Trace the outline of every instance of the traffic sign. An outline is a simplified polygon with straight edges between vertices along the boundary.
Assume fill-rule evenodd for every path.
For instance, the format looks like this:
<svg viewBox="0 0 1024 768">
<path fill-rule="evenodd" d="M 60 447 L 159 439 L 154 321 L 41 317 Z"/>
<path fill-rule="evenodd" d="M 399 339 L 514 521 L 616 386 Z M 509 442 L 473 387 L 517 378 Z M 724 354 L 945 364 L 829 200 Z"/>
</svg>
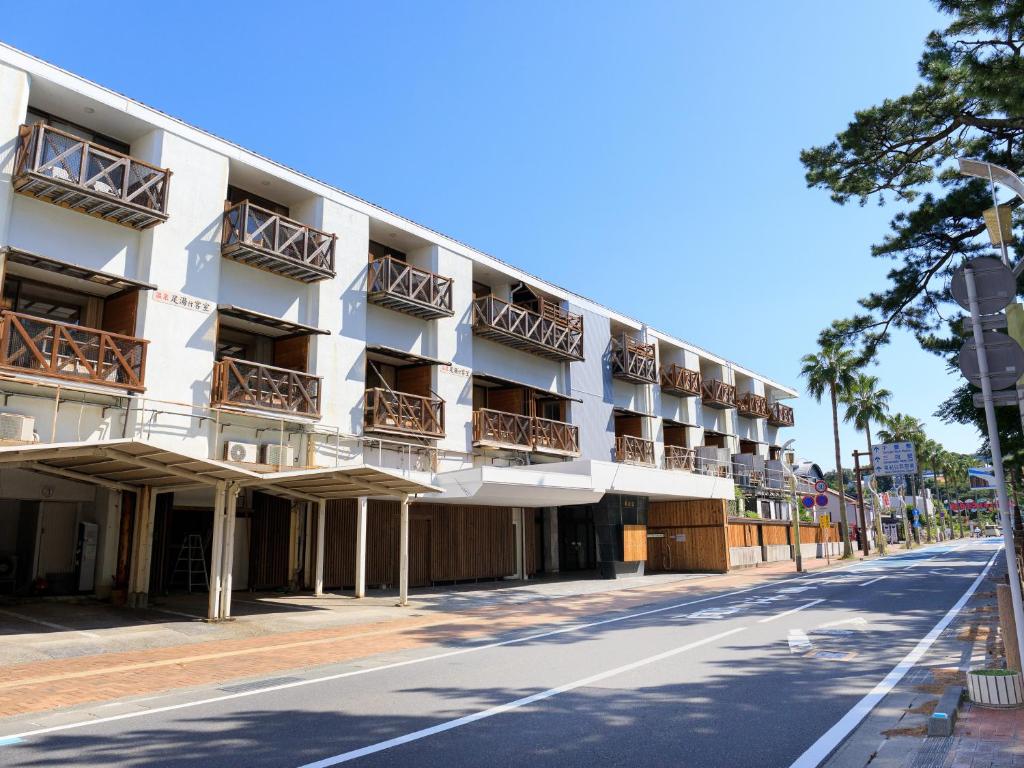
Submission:
<svg viewBox="0 0 1024 768">
<path fill-rule="evenodd" d="M 877 444 L 872 446 L 872 462 L 876 475 L 892 476 L 897 475 L 914 475 L 917 471 L 916 455 L 913 443 L 909 442 L 892 442 L 894 443 Z"/>
<path fill-rule="evenodd" d="M 817 480 L 814 484 L 814 489 L 816 493 L 821 494 L 826 492 L 827 488 L 827 483 L 823 480 Z"/>
<path fill-rule="evenodd" d="M 1024 372 L 1024 350 L 1012 337 L 992 330 L 982 334 L 988 364 L 990 384 L 994 390 L 1002 390 L 1013 386 Z M 971 338 L 964 343 L 959 353 L 958 362 L 961 372 L 974 386 L 981 387 L 981 377 L 976 342 Z"/>
<path fill-rule="evenodd" d="M 819 518 L 819 526 L 822 528 L 828 528 L 831 524 L 830 516 L 827 514 L 822 514 Z"/>
<path fill-rule="evenodd" d="M 815 498 L 815 502 L 817 506 L 823 507 L 828 506 L 829 500 L 827 494 L 818 494 Z"/>
<path fill-rule="evenodd" d="M 980 257 L 969 261 L 974 277 L 979 314 L 988 315 L 1000 311 L 1008 305 L 1016 296 L 1016 278 L 1010 268 L 1003 264 L 1000 259 L 992 257 Z M 965 273 L 965 267 L 961 266 L 955 271 L 951 280 L 950 291 L 955 301 L 964 309 L 970 310 Z"/>
<path fill-rule="evenodd" d="M 813 509 L 815 505 L 815 501 L 813 495 L 804 495 L 802 498 L 802 505 L 807 509 Z"/>
</svg>

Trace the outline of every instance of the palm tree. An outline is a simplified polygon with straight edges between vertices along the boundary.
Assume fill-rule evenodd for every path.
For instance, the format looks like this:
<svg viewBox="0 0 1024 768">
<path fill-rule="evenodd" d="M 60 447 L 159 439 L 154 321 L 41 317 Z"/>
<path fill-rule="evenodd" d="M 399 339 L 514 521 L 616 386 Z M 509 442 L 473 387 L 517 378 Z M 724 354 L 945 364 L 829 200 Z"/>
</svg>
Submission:
<svg viewBox="0 0 1024 768">
<path fill-rule="evenodd" d="M 859 373 L 840 398 L 845 405 L 844 421 L 853 422 L 856 428 L 865 433 L 867 443 L 868 455 L 871 456 L 873 447 L 871 431 L 871 423 L 884 423 L 888 412 L 888 404 L 893 394 L 888 390 L 878 387 L 878 377 Z M 867 552 L 867 540 L 866 519 L 861 519 L 862 535 L 862 550 Z M 879 518 L 881 510 L 876 512 L 876 522 Z M 873 475 L 869 483 L 874 484 Z M 881 540 L 877 544 L 881 547 Z"/>
<path fill-rule="evenodd" d="M 931 439 L 925 439 L 921 449 L 922 454 L 920 460 L 921 464 L 926 465 L 930 468 L 933 476 L 934 500 L 939 501 L 939 490 L 938 486 L 939 468 L 943 460 L 945 450 L 939 443 Z M 939 540 L 943 540 L 944 517 L 939 513 L 937 529 Z M 931 526 L 929 525 L 928 532 L 931 539 Z"/>
<path fill-rule="evenodd" d="M 805 378 L 808 392 L 819 404 L 827 391 L 831 402 L 836 470 L 836 476 L 840 485 L 838 493 L 840 516 L 842 527 L 844 557 L 852 557 L 853 553 L 849 536 L 849 530 L 845 499 L 845 489 L 842 483 L 843 476 L 839 430 L 838 404 L 840 396 L 845 394 L 853 384 L 856 359 L 854 354 L 851 350 L 833 342 L 821 342 L 817 353 L 805 355 L 802 359 L 801 375 Z"/>
</svg>

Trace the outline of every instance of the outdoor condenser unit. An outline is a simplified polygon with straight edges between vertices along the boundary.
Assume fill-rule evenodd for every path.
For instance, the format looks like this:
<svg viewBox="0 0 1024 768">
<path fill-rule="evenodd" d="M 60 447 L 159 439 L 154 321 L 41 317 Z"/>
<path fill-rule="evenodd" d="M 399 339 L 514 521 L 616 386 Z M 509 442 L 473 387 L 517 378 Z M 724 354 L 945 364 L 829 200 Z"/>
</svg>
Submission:
<svg viewBox="0 0 1024 768">
<path fill-rule="evenodd" d="M 241 462 L 256 463 L 258 460 L 258 448 L 255 444 L 232 441 L 228 441 L 225 445 L 225 460 L 236 462 Z"/>
<path fill-rule="evenodd" d="M 282 445 L 274 443 L 268 443 L 263 446 L 263 463 L 268 465 L 291 466 L 294 462 L 294 448 L 289 445 Z"/>
<path fill-rule="evenodd" d="M 0 416 L 0 439 L 17 441 L 30 442 L 34 439 L 34 417 L 13 413 L 2 413 Z"/>
</svg>

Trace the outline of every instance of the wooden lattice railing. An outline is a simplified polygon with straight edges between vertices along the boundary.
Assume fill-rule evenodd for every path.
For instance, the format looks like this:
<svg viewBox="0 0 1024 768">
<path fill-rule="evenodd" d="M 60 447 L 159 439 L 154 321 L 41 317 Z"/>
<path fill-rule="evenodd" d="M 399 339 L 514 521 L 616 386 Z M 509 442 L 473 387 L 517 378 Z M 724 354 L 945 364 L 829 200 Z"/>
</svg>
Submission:
<svg viewBox="0 0 1024 768">
<path fill-rule="evenodd" d="M 452 279 L 410 265 L 391 256 L 372 259 L 369 263 L 368 292 L 372 298 L 394 298 L 420 306 L 433 314 L 452 315 Z"/>
<path fill-rule="evenodd" d="M 531 450 L 533 446 L 532 427 L 532 417 L 489 409 L 476 409 L 473 414 L 473 436 L 474 442 L 519 447 L 525 450 Z"/>
<path fill-rule="evenodd" d="M 366 389 L 364 400 L 364 422 L 366 430 L 394 432 L 419 436 L 436 437 L 444 437 L 444 401 L 435 397 L 427 397 L 378 388 Z"/>
<path fill-rule="evenodd" d="M 768 402 L 765 397 L 751 393 L 743 393 L 736 401 L 738 411 L 741 415 L 753 418 L 768 418 L 770 415 L 770 410 Z"/>
<path fill-rule="evenodd" d="M 702 376 L 700 371 L 691 370 L 674 363 L 661 368 L 661 388 L 663 392 L 680 396 L 700 396 L 702 392 Z"/>
<path fill-rule="evenodd" d="M 735 407 L 736 403 L 736 390 L 735 386 L 713 379 L 704 379 L 702 383 L 702 401 L 704 405 L 727 407 Z"/>
<path fill-rule="evenodd" d="M 479 335 L 497 340 L 542 355 L 562 360 L 583 360 L 583 316 L 563 311 L 552 302 L 542 301 L 539 313 L 489 295 L 475 299 L 473 307 L 473 317 L 474 331 Z"/>
<path fill-rule="evenodd" d="M 568 455 L 579 455 L 579 427 L 575 425 L 559 421 L 535 417 L 533 420 L 532 431 L 534 450 L 551 452 Z"/>
<path fill-rule="evenodd" d="M 212 400 L 215 405 L 229 405 L 281 412 L 297 415 L 319 417 L 320 407 L 321 377 L 298 371 L 232 358 L 225 358 L 214 363 Z"/>
<path fill-rule="evenodd" d="M 227 208 L 223 218 L 222 248 L 227 252 L 237 248 L 252 248 L 280 259 L 297 263 L 334 275 L 336 236 L 262 208 L 245 200 Z"/>
<path fill-rule="evenodd" d="M 642 343 L 625 332 L 611 339 L 611 359 L 613 375 L 631 381 L 655 383 L 657 379 L 655 348 L 653 344 Z"/>
<path fill-rule="evenodd" d="M 621 435 L 615 437 L 616 461 L 620 463 L 654 466 L 655 462 L 654 441 L 627 435 Z"/>
<path fill-rule="evenodd" d="M 58 378 L 137 391 L 144 391 L 145 366 L 148 341 L 132 337 L 4 310 L 0 315 L 0 367 L 8 370 L 26 372 Z"/>
<path fill-rule="evenodd" d="M 769 405 L 768 423 L 773 426 L 784 427 L 793 427 L 795 422 L 793 408 L 777 402 Z"/>
<path fill-rule="evenodd" d="M 696 454 L 694 449 L 682 446 L 674 445 L 665 445 L 665 468 L 669 470 L 674 470 L 695 471 L 696 467 Z"/>
<path fill-rule="evenodd" d="M 160 168 L 41 123 L 21 126 L 15 164 L 15 185 L 18 189 L 53 202 L 89 212 L 138 228 L 143 228 L 166 218 L 170 170 Z M 150 212 L 139 216 L 117 211 L 118 206 L 128 206 Z M 101 201 L 98 206 L 83 202 L 83 195 Z"/>
</svg>

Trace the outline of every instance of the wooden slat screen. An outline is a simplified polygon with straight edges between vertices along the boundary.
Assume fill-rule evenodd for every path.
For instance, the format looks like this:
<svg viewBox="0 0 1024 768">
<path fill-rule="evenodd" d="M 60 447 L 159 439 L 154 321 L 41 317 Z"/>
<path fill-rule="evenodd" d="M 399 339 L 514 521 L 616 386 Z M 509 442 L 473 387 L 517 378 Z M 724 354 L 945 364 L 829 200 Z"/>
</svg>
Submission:
<svg viewBox="0 0 1024 768">
<path fill-rule="evenodd" d="M 623 560 L 627 562 L 646 561 L 648 556 L 647 537 L 647 526 L 643 525 L 631 525 L 627 524 L 623 526 Z"/>
<path fill-rule="evenodd" d="M 250 538 L 249 584 L 251 589 L 274 589 L 288 586 L 289 579 L 288 568 L 288 549 L 291 508 L 291 503 L 288 499 L 254 491 Z"/>
<path fill-rule="evenodd" d="M 696 500 L 671 502 L 651 502 L 648 514 L 647 534 L 656 534 L 655 538 L 649 538 L 645 570 L 652 572 L 664 571 L 671 572 L 687 571 L 724 572 L 728 570 L 728 545 L 726 539 L 727 506 L 724 500 Z"/>
</svg>

